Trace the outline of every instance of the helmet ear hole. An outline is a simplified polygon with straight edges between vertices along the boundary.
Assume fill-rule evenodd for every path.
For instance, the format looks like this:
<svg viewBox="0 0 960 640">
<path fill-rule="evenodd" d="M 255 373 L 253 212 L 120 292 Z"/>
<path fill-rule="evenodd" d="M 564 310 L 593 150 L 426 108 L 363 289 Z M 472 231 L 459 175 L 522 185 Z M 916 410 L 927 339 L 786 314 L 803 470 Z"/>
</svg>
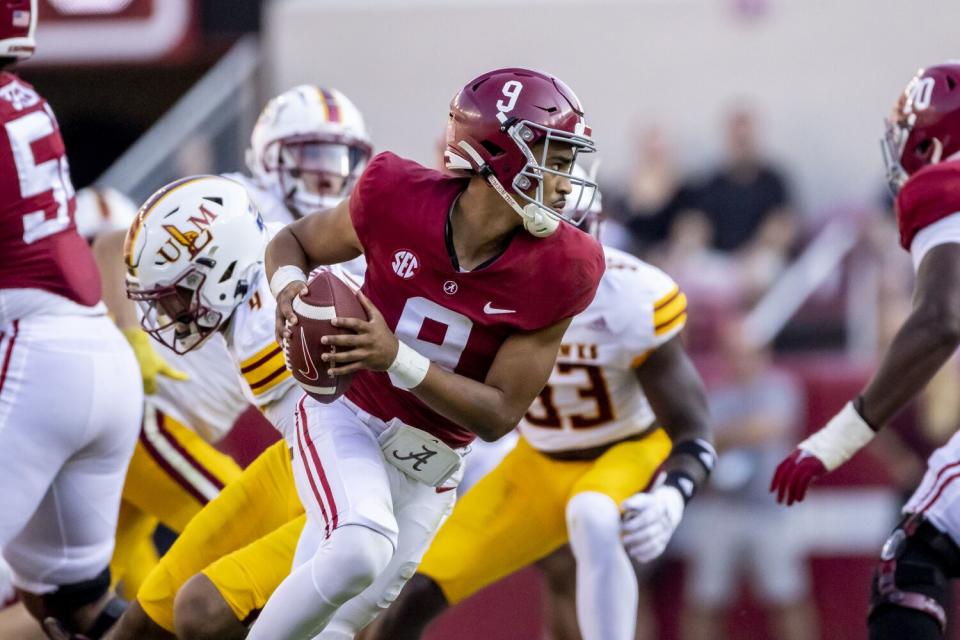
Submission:
<svg viewBox="0 0 960 640">
<path fill-rule="evenodd" d="M 484 140 L 479 144 L 493 157 L 497 157 L 503 154 L 504 150 L 500 147 L 492 142 L 488 140 Z"/>
<path fill-rule="evenodd" d="M 929 154 L 932 149 L 933 145 L 932 139 L 928 138 L 919 142 L 915 147 L 915 153 L 917 157 L 922 158 L 926 158 Z"/>
<path fill-rule="evenodd" d="M 956 81 L 953 77 L 948 75 L 947 77 L 946 75 L 946 81 L 948 88 L 949 91 L 953 91 L 957 85 Z"/>
</svg>

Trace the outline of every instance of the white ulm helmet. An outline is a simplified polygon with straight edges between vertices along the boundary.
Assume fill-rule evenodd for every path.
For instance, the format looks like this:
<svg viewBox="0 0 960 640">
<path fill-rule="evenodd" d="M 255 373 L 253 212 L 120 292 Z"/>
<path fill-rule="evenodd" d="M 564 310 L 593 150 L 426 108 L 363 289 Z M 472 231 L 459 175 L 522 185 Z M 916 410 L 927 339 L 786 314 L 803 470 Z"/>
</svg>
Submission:
<svg viewBox="0 0 960 640">
<path fill-rule="evenodd" d="M 127 233 L 124 251 L 127 270 L 127 295 L 141 305 L 143 328 L 160 342 L 178 353 L 184 353 L 196 347 L 228 320 L 235 309 L 253 294 L 263 273 L 264 252 L 268 238 L 263 220 L 244 187 L 235 181 L 218 176 L 202 175 L 180 179 L 160 189 L 144 203 Z"/>
<path fill-rule="evenodd" d="M 347 196 L 371 156 L 372 148 L 361 113 L 345 95 L 336 90 L 301 84 L 271 99 L 261 113 L 252 132 L 246 159 L 249 169 L 262 186 L 279 194 L 294 214 L 299 215 L 334 206 Z"/>
<path fill-rule="evenodd" d="M 574 165 L 571 173 L 574 177 L 579 178 L 581 182 L 571 182 L 571 193 L 567 196 L 564 211 L 564 215 L 570 220 L 580 220 L 575 226 L 588 233 L 598 239 L 600 238 L 600 230 L 603 217 L 601 194 L 596 182 L 600 162 L 596 159 L 588 170 L 579 164 Z"/>
</svg>

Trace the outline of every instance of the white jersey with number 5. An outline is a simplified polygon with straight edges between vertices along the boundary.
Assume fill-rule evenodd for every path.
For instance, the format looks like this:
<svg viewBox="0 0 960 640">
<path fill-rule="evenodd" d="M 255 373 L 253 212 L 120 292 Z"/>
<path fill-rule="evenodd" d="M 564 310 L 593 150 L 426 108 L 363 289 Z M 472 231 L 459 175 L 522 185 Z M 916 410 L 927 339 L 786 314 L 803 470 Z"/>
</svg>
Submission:
<svg viewBox="0 0 960 640">
<path fill-rule="evenodd" d="M 637 379 L 635 370 L 650 353 L 678 334 L 686 322 L 686 298 L 674 281 L 662 271 L 624 252 L 604 246 L 606 269 L 595 297 L 587 309 L 574 318 L 563 339 L 557 362 L 546 385 L 519 425 L 522 436 L 534 447 L 543 451 L 563 451 L 596 447 L 641 433 L 654 423 L 655 417 Z"/>
</svg>

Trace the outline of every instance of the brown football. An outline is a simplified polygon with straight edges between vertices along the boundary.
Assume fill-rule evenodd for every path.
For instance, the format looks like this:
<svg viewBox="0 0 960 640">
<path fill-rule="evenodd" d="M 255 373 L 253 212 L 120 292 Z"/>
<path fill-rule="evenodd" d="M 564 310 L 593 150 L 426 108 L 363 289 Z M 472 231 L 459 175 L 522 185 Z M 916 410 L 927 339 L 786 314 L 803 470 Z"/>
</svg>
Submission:
<svg viewBox="0 0 960 640">
<path fill-rule="evenodd" d="M 333 326 L 331 321 L 334 317 L 368 319 L 365 311 L 353 289 L 330 271 L 321 271 L 308 282 L 308 293 L 294 299 L 293 308 L 299 323 L 293 326 L 290 338 L 284 341 L 284 355 L 287 367 L 293 376 L 308 395 L 323 403 L 329 403 L 345 393 L 350 385 L 353 375 L 329 376 L 325 373 L 329 365 L 320 358 L 324 351 L 335 351 L 335 347 L 323 345 L 320 338 L 327 335 L 336 335 L 350 332 Z"/>
</svg>

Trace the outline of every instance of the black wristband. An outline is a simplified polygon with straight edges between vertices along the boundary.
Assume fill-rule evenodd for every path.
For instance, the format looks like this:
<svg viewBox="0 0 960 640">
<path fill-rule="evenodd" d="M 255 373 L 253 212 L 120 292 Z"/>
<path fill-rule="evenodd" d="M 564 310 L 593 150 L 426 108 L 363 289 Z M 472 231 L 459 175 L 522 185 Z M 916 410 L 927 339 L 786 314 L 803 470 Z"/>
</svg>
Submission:
<svg viewBox="0 0 960 640">
<path fill-rule="evenodd" d="M 710 475 L 717 461 L 717 455 L 715 450 L 711 444 L 705 440 L 701 439 L 687 440 L 676 443 L 671 450 L 670 457 L 685 455 L 692 457 L 702 466 L 707 477 Z"/>
<path fill-rule="evenodd" d="M 858 395 L 852 402 L 853 408 L 859 416 L 869 428 L 875 432 L 879 429 L 865 417 L 864 410 L 864 400 L 862 395 Z"/>
<path fill-rule="evenodd" d="M 663 485 L 676 488 L 682 496 L 686 505 L 696 494 L 697 488 L 697 484 L 693 477 L 685 471 L 681 470 L 673 470 L 666 473 Z"/>
</svg>

